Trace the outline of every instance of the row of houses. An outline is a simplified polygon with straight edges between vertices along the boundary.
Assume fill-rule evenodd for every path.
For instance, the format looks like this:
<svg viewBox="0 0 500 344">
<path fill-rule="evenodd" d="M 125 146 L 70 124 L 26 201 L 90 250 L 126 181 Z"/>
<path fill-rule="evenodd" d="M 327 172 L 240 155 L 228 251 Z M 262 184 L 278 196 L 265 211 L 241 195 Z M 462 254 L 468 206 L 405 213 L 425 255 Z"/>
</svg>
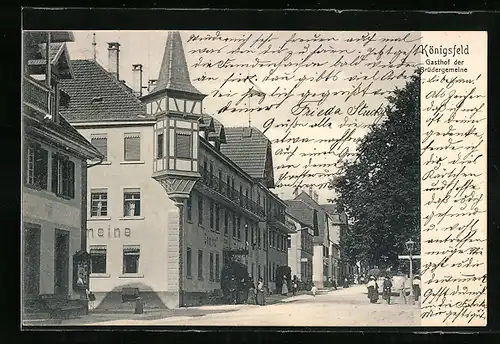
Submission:
<svg viewBox="0 0 500 344">
<path fill-rule="evenodd" d="M 143 94 L 141 64 L 133 65 L 134 85 L 130 87 L 120 79 L 120 43 L 108 43 L 108 69 L 93 60 L 71 60 L 65 43 L 75 40 L 70 32 L 30 32 L 24 34 L 23 112 L 24 178 L 23 197 L 23 283 L 25 300 L 35 299 L 41 295 L 50 295 L 69 300 L 85 299 L 85 289 L 90 288 L 96 296 L 97 306 L 111 307 L 122 298 L 124 290 L 137 291 L 152 304 L 169 307 L 187 306 L 206 302 L 211 291 L 220 289 L 222 268 L 233 261 L 240 262 L 255 280 L 262 276 L 270 292 L 276 291 L 276 271 L 282 266 L 290 266 L 293 274 L 304 281 L 313 281 L 321 285 L 331 277 L 336 278 L 347 272 L 339 254 L 339 241 L 347 222 L 331 205 L 321 205 L 305 191 L 296 194 L 295 199 L 284 201 L 275 194 L 271 142 L 258 129 L 250 127 L 227 127 L 202 110 L 204 95 L 192 85 L 179 32 L 169 32 L 158 79 L 149 83 L 149 92 Z"/>
</svg>

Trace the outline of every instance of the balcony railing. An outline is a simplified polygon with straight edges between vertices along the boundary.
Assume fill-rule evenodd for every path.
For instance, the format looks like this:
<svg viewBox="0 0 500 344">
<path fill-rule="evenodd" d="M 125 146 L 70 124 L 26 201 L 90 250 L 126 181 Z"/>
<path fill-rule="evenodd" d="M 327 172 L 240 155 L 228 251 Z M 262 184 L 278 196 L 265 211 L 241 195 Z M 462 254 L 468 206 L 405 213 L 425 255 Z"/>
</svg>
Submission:
<svg viewBox="0 0 500 344">
<path fill-rule="evenodd" d="M 265 217 L 265 213 L 264 208 L 260 206 L 249 198 L 245 196 L 225 182 L 214 175 L 209 173 L 209 171 L 203 168 L 200 168 L 201 180 L 202 183 L 220 194 L 226 197 L 234 202 L 238 204 L 243 208 L 261 217 Z"/>
<path fill-rule="evenodd" d="M 53 91 L 45 85 L 44 85 L 29 77 L 25 76 L 23 78 L 23 103 L 48 116 L 52 117 L 55 111 L 55 95 Z"/>
<path fill-rule="evenodd" d="M 267 217 L 268 215 L 268 220 L 273 221 L 278 221 L 284 224 L 285 222 L 285 213 L 283 212 L 279 212 L 275 210 L 276 211 L 268 211 Z"/>
</svg>

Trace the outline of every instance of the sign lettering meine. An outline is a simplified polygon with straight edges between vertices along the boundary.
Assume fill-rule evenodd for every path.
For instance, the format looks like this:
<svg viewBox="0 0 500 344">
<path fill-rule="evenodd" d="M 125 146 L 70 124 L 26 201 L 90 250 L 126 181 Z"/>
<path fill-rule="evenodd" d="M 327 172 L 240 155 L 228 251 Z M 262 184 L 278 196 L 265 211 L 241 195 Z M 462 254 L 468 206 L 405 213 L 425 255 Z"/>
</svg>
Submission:
<svg viewBox="0 0 500 344">
<path fill-rule="evenodd" d="M 112 231 L 110 227 L 111 226 L 108 226 L 107 231 L 107 237 L 110 238 L 120 238 L 122 232 L 120 228 L 116 228 Z M 105 230 L 102 228 L 98 228 L 97 231 L 97 236 L 100 237 L 105 237 Z M 94 238 L 94 230 L 93 228 L 89 228 L 88 227 L 87 232 L 88 237 L 93 238 Z M 131 229 L 129 228 L 124 228 L 123 233 L 126 237 L 130 237 L 131 235 Z"/>
</svg>

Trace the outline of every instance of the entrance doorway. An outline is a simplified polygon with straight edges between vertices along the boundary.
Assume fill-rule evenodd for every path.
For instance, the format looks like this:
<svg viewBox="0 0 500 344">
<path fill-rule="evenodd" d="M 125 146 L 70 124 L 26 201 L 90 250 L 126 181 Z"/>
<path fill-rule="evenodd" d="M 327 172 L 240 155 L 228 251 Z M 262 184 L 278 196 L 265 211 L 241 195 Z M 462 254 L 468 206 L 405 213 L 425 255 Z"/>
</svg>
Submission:
<svg viewBox="0 0 500 344">
<path fill-rule="evenodd" d="M 68 296 L 69 278 L 69 231 L 60 230 L 56 229 L 55 233 L 54 248 L 54 294 L 61 296 Z"/>
<path fill-rule="evenodd" d="M 23 246 L 22 244 L 23 252 L 23 286 L 24 294 L 26 297 L 39 295 L 40 279 L 40 235 L 41 229 L 38 225 L 25 224 L 23 227 Z"/>
</svg>

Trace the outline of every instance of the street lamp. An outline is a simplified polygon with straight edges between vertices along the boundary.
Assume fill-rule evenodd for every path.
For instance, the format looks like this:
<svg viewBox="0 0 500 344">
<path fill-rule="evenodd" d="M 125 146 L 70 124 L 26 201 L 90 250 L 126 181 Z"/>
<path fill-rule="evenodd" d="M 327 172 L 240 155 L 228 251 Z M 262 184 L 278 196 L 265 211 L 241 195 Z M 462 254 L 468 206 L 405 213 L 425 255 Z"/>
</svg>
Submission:
<svg viewBox="0 0 500 344">
<path fill-rule="evenodd" d="M 413 271 L 412 258 L 413 260 L 412 254 L 414 247 L 414 243 L 410 238 L 405 244 L 407 249 L 409 253 L 410 271 L 410 289 L 409 304 L 412 305 L 414 304 L 413 283 Z"/>
</svg>

